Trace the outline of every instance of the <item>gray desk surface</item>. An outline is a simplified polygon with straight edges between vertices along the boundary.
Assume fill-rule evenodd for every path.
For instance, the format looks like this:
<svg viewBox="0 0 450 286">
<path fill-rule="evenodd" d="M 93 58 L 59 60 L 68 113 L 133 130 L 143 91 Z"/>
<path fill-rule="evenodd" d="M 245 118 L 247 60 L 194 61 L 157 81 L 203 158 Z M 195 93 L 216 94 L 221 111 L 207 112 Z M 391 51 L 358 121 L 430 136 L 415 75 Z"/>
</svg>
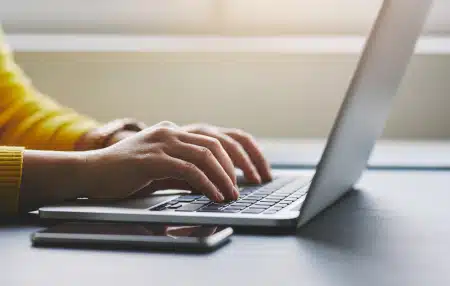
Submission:
<svg viewBox="0 0 450 286">
<path fill-rule="evenodd" d="M 418 141 L 386 140 L 379 140 L 376 145 L 369 161 L 369 167 L 372 169 L 431 169 L 450 170 L 450 140 Z M 307 168 L 314 167 L 319 161 L 326 142 L 324 139 L 279 139 L 261 138 L 259 141 L 266 155 L 272 166 L 279 168 Z"/>
<path fill-rule="evenodd" d="M 239 234 L 234 236 L 231 243 L 211 254 L 203 255 L 101 250 L 35 249 L 30 246 L 29 235 L 40 227 L 21 224 L 0 225 L 0 285 L 31 285 L 35 286 L 62 285 L 219 285 L 433 285 L 450 285 L 450 188 L 450 172 L 389 172 L 377 170 L 367 172 L 358 186 L 359 191 L 350 192 L 348 196 L 320 215 L 295 235 Z M 308 171 L 296 171 L 300 174 Z"/>
</svg>

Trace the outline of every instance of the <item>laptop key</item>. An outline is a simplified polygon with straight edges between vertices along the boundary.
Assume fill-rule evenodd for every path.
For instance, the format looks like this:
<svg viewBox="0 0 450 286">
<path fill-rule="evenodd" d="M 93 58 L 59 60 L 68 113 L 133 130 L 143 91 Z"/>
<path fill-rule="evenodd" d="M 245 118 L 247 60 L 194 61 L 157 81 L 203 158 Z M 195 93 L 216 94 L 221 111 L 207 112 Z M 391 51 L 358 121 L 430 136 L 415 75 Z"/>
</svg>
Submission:
<svg viewBox="0 0 450 286">
<path fill-rule="evenodd" d="M 223 207 L 229 204 L 230 203 L 225 202 L 223 203 L 211 203 L 210 206 L 214 206 Z"/>
<path fill-rule="evenodd" d="M 240 211 L 246 207 L 237 207 L 229 206 L 231 207 L 227 207 L 223 209 L 222 210 L 222 211 L 227 210 L 236 210 Z"/>
<path fill-rule="evenodd" d="M 197 199 L 195 198 L 193 198 L 189 196 L 183 196 L 176 199 L 179 202 L 191 202 Z"/>
<path fill-rule="evenodd" d="M 224 210 L 218 209 L 210 208 L 212 209 L 210 209 L 206 207 L 207 208 L 202 208 L 196 211 L 199 212 L 221 212 Z"/>
<path fill-rule="evenodd" d="M 272 202 L 276 203 L 280 201 L 280 199 L 279 199 L 266 198 L 260 201 L 261 202 Z"/>
<path fill-rule="evenodd" d="M 253 205 L 250 207 L 255 208 L 262 208 L 266 209 L 271 207 L 273 205 L 269 204 L 271 205 L 265 204 L 261 204 L 257 203 Z"/>
<path fill-rule="evenodd" d="M 220 211 L 226 205 L 220 204 L 212 203 L 214 204 L 207 205 L 207 206 L 202 208 L 197 211 L 201 212 L 213 212 Z"/>
<path fill-rule="evenodd" d="M 204 206 L 205 205 L 197 204 L 185 204 L 180 208 L 176 209 L 176 211 L 187 212 L 192 212 L 197 210 Z"/>
<path fill-rule="evenodd" d="M 276 204 L 275 206 L 284 207 L 288 206 L 290 204 L 286 203 L 278 203 L 280 204 Z"/>
<path fill-rule="evenodd" d="M 275 197 L 277 196 L 282 197 L 286 197 L 290 195 L 289 193 L 280 193 L 276 192 L 274 193 L 273 193 L 269 196 L 273 196 Z"/>
<path fill-rule="evenodd" d="M 256 195 L 268 195 L 274 193 L 274 191 L 270 191 L 271 190 L 267 191 L 259 191 L 254 194 Z"/>
<path fill-rule="evenodd" d="M 266 198 L 279 199 L 283 199 L 289 196 L 287 195 L 277 194 L 273 194 L 269 196 Z"/>
<path fill-rule="evenodd" d="M 183 204 L 178 203 L 177 204 L 169 205 L 168 208 L 171 209 L 177 209 L 183 206 L 181 205 Z"/>
<path fill-rule="evenodd" d="M 250 189 L 243 189 L 239 191 L 241 194 L 249 194 L 254 192 L 257 190 L 253 189 L 249 190 Z"/>
<path fill-rule="evenodd" d="M 229 206 L 238 207 L 247 207 L 253 204 L 251 203 L 244 203 L 236 202 L 238 203 L 234 203 Z"/>
<path fill-rule="evenodd" d="M 278 194 L 291 194 L 295 192 L 297 190 L 295 189 L 289 188 L 291 189 L 281 189 L 276 192 Z"/>
<path fill-rule="evenodd" d="M 289 197 L 289 198 L 293 198 L 298 199 L 304 195 L 292 195 L 290 196 Z"/>
<path fill-rule="evenodd" d="M 284 198 L 273 198 L 270 197 L 266 198 L 266 199 L 278 202 L 282 201 Z"/>
<path fill-rule="evenodd" d="M 257 202 L 257 203 L 253 205 L 258 206 L 271 206 L 275 204 L 274 202 L 265 202 L 259 201 L 261 202 Z"/>
<path fill-rule="evenodd" d="M 209 201 L 197 201 L 199 200 L 191 202 L 189 203 L 192 204 L 197 204 L 204 205 L 209 203 L 212 201 L 207 200 Z"/>
<path fill-rule="evenodd" d="M 247 191 L 252 192 L 262 187 L 258 185 L 246 185 L 248 186 L 244 186 L 240 188 L 240 191 Z"/>
<path fill-rule="evenodd" d="M 246 203 L 246 205 L 247 207 L 255 204 L 255 202 L 250 202 L 252 203 Z"/>
<path fill-rule="evenodd" d="M 269 210 L 268 210 L 263 213 L 264 214 L 274 214 L 278 212 L 277 210 L 271 210 L 273 209 Z"/>
<path fill-rule="evenodd" d="M 168 203 L 163 203 L 165 204 L 162 204 L 153 208 L 149 209 L 151 211 L 159 211 L 167 209 L 168 205 L 169 207 Z"/>
<path fill-rule="evenodd" d="M 267 196 L 267 195 L 256 193 L 252 193 L 254 194 L 251 194 L 247 197 L 262 197 L 260 198 Z"/>
<path fill-rule="evenodd" d="M 238 209 L 240 210 L 236 209 L 222 209 L 224 210 L 220 210 L 220 212 L 227 213 L 238 213 L 242 210 Z"/>
<path fill-rule="evenodd" d="M 246 187 L 240 189 L 240 193 L 252 193 L 258 190 L 259 189 L 261 188 L 259 187 L 252 188 Z"/>
<path fill-rule="evenodd" d="M 243 211 L 242 212 L 242 213 L 253 214 L 258 214 L 264 211 L 266 209 L 256 208 L 249 208 Z"/>
<path fill-rule="evenodd" d="M 260 200 L 261 199 L 256 199 L 244 198 L 246 199 L 239 201 L 245 203 L 250 203 L 252 204 Z"/>
<path fill-rule="evenodd" d="M 252 200 L 260 200 L 266 197 L 264 196 L 260 196 L 252 195 L 248 197 L 245 199 Z"/>
</svg>

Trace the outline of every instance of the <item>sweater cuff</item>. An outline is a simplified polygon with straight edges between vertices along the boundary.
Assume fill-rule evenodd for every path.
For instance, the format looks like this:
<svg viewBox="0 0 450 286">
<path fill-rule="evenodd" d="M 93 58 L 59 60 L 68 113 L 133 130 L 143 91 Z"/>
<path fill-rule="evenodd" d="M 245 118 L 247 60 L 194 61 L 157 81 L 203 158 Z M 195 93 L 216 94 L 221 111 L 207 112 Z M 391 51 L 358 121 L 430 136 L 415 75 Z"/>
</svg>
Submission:
<svg viewBox="0 0 450 286">
<path fill-rule="evenodd" d="M 18 206 L 19 192 L 21 184 L 24 148 L 22 147 L 0 147 L 0 214 L 12 215 L 18 213 Z"/>
</svg>

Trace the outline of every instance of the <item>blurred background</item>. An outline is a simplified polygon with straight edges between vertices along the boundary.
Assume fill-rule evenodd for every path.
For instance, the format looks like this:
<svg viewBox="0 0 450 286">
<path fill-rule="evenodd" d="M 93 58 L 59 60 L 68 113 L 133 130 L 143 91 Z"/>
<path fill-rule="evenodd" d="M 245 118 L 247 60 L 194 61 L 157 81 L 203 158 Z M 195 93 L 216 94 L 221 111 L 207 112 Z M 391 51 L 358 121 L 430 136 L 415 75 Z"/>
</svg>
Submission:
<svg viewBox="0 0 450 286">
<path fill-rule="evenodd" d="M 39 89 L 73 108 L 104 121 L 123 116 L 136 117 L 150 124 L 163 120 L 170 120 L 180 124 L 200 122 L 243 128 L 257 136 L 272 137 L 322 137 L 327 136 L 354 70 L 362 47 L 380 6 L 381 0 L 362 1 L 358 0 L 102 0 L 16 0 L 12 1 L 0 0 L 0 17 L 10 45 L 15 51 L 17 60 Z M 403 80 L 384 133 L 384 138 L 413 139 L 450 139 L 450 0 L 436 0 L 415 55 Z"/>
</svg>

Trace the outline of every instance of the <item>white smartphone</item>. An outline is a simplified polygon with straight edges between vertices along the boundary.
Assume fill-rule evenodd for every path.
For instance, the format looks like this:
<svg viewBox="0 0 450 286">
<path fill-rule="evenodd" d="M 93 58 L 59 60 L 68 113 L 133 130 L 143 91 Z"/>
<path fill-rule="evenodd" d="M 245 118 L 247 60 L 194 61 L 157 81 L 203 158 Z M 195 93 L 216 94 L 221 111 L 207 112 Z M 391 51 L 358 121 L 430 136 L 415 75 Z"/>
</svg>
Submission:
<svg viewBox="0 0 450 286">
<path fill-rule="evenodd" d="M 137 224 L 105 222 L 69 222 L 50 227 L 46 229 L 33 233 L 31 237 L 32 245 L 38 247 L 60 247 L 105 248 L 120 249 L 127 248 L 143 248 L 176 251 L 211 251 L 228 242 L 233 233 L 233 229 L 229 227 L 203 226 L 172 226 L 149 224 Z"/>
</svg>

